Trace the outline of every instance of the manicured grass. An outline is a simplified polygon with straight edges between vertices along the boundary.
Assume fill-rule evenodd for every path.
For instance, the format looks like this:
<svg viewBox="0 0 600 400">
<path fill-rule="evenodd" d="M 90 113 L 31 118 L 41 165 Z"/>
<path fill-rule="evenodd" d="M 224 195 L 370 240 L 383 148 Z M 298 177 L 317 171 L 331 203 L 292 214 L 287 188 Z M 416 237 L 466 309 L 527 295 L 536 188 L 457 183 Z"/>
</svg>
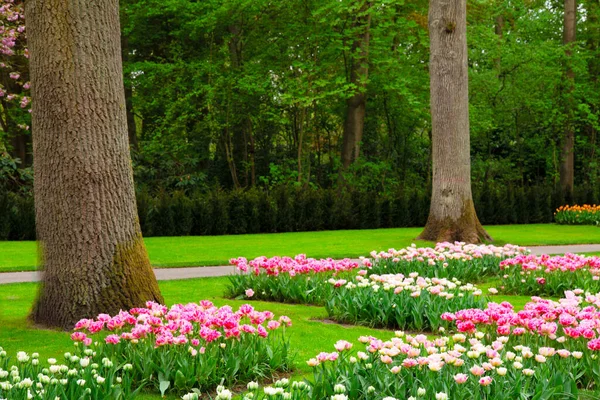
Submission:
<svg viewBox="0 0 600 400">
<path fill-rule="evenodd" d="M 167 305 L 178 303 L 196 302 L 206 298 L 219 306 L 230 304 L 234 309 L 247 302 L 251 303 L 256 309 L 273 311 L 276 316 L 287 315 L 293 320 L 293 326 L 288 331 L 292 349 L 296 355 L 296 368 L 290 379 L 312 378 L 311 368 L 306 365 L 305 361 L 322 351 L 332 351 L 334 343 L 340 339 L 345 339 L 355 344 L 360 349 L 362 345 L 356 339 L 362 335 L 372 335 L 385 340 L 393 336 L 393 331 L 376 329 L 366 327 L 341 325 L 322 322 L 326 317 L 326 312 L 323 307 L 243 300 L 231 300 L 223 297 L 228 281 L 226 277 L 205 278 L 176 281 L 164 281 L 159 283 Z M 13 357 L 17 351 L 39 352 L 42 360 L 51 357 L 62 358 L 62 354 L 73 347 L 68 332 L 37 329 L 26 319 L 34 299 L 39 284 L 33 283 L 18 284 L 0 285 L 0 345 Z M 531 299 L 527 296 L 488 295 L 490 301 L 499 302 L 510 301 L 518 311 Z M 488 288 L 500 286 L 500 279 L 489 279 L 478 286 L 487 294 Z M 142 400 L 157 400 L 162 398 L 158 394 L 145 393 L 138 397 Z M 176 400 L 179 396 L 171 395 L 167 399 Z"/>
<path fill-rule="evenodd" d="M 296 370 L 291 378 L 303 378 L 312 370 L 304 362 L 322 351 L 332 351 L 334 343 L 340 339 L 348 340 L 358 346 L 357 338 L 362 335 L 372 335 L 386 340 L 393 336 L 393 331 L 379 330 L 358 326 L 345 326 L 320 322 L 327 316 L 324 307 L 252 301 L 251 303 L 256 309 L 273 311 L 277 315 L 287 315 L 292 319 L 293 325 L 289 332 L 292 350 L 296 352 Z M 17 351 L 39 352 L 42 359 L 50 357 L 61 358 L 63 353 L 72 349 L 72 343 L 67 332 L 48 330 L 38 330 L 26 319 L 35 297 L 38 285 L 34 283 L 0 285 L 0 345 L 13 357 Z M 204 299 L 212 300 L 218 306 L 228 304 L 235 308 L 246 302 L 227 299 L 223 297 L 228 278 L 222 277 L 160 282 L 160 287 L 167 304 L 194 302 Z M 523 296 L 493 296 L 490 300 L 498 302 L 506 300 L 514 304 L 516 308 L 521 308 L 530 298 Z M 481 286 L 487 293 L 487 288 L 496 286 L 499 281 L 491 280 Z M 159 399 L 160 395 L 144 394 L 141 399 Z M 172 396 L 168 399 L 178 399 Z"/>
<path fill-rule="evenodd" d="M 331 231 L 244 235 L 180 237 L 154 237 L 145 239 L 151 261 L 154 266 L 164 267 L 226 265 L 230 258 L 242 256 L 252 258 L 263 255 L 267 256 L 284 255 L 292 256 L 303 252 L 309 256 L 318 258 L 327 257 L 339 258 L 366 255 L 371 251 L 405 247 L 415 242 L 414 238 L 421 232 L 421 228 L 395 228 L 393 229 Z M 533 224 L 529 225 L 506 225 L 485 227 L 497 244 L 511 243 L 521 245 L 548 245 L 600 243 L 600 228 L 593 226 L 580 226 L 545 224 Z M 28 270 L 34 270 L 37 263 L 36 246 L 34 241 L 20 242 L 6 242 L 0 242 L 0 272 Z M 418 242 L 419 245 L 429 245 L 429 242 Z"/>
<path fill-rule="evenodd" d="M 35 297 L 37 283 L 0 285 L 0 345 L 13 357 L 17 351 L 40 352 L 40 358 L 44 360 L 49 357 L 62 358 L 63 353 L 72 349 L 72 342 L 69 338 L 69 333 L 49 330 L 36 330 L 27 320 L 27 316 Z M 372 335 L 384 338 L 389 338 L 394 335 L 392 331 L 378 330 L 365 327 L 349 327 L 319 322 L 327 316 L 324 308 L 318 307 L 262 302 L 250 302 L 258 310 L 271 310 L 276 316 L 287 315 L 293 320 L 293 326 L 288 330 L 292 350 L 296 352 L 297 375 L 307 374 L 311 369 L 304 362 L 321 351 L 332 351 L 334 343 L 340 339 L 345 339 L 359 345 L 357 338 L 362 335 Z M 235 308 L 247 302 L 222 298 L 228 278 L 203 278 L 180 281 L 169 281 L 159 283 L 167 304 L 195 302 L 204 299 L 212 300 L 218 306 L 228 304 Z M 141 399 L 159 399 L 159 395 L 146 395 Z"/>
</svg>

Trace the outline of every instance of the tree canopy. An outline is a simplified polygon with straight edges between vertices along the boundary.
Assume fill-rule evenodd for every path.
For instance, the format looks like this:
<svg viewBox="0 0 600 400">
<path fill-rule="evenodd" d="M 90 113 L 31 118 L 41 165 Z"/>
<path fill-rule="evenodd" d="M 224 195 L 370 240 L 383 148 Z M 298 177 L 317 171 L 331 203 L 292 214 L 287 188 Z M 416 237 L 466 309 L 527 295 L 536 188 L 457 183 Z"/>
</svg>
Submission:
<svg viewBox="0 0 600 400">
<path fill-rule="evenodd" d="M 341 0 L 272 2 L 265 0 L 190 1 L 186 0 L 121 1 L 123 57 L 130 120 L 135 122 L 133 154 L 136 184 L 152 191 L 162 189 L 205 190 L 216 186 L 226 188 L 258 186 L 269 187 L 283 183 L 332 187 L 338 183 L 347 99 L 358 91 L 367 94 L 360 157 L 343 173 L 351 186 L 384 192 L 430 186 L 431 129 L 429 101 L 427 2 Z M 472 174 L 474 185 L 558 186 L 561 160 L 561 143 L 567 119 L 572 117 L 575 134 L 575 185 L 597 186 L 598 178 L 599 32 L 600 7 L 595 1 L 583 0 L 577 8 L 577 36 L 569 57 L 563 44 L 563 1 L 499 0 L 490 2 L 468 1 L 467 19 Z M 28 180 L 14 177 L 32 162 L 17 151 L 15 138 L 28 136 L 28 132 L 4 125 L 0 140 L 5 151 L 1 166 L 17 158 L 22 164 L 1 169 L 3 181 L 26 186 Z M 351 80 L 351 61 L 359 58 L 354 41 L 363 28 L 356 18 L 370 15 L 367 82 Z M 19 63 L 13 68 L 0 69 L 1 74 L 16 72 L 27 77 L 27 63 Z M 564 69 L 567 61 L 574 74 L 573 89 L 569 89 Z M 10 112 L 20 112 L 19 103 L 1 103 Z M 27 114 L 12 118 L 20 124 L 28 125 Z M 565 109 L 566 101 L 573 105 L 571 117 Z"/>
</svg>

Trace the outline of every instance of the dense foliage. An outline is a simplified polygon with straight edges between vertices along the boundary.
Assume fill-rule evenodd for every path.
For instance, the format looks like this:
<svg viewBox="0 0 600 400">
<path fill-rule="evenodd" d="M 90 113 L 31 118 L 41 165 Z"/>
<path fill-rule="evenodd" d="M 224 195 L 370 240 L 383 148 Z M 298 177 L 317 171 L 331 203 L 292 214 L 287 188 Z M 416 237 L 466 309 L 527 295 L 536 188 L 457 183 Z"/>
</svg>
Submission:
<svg viewBox="0 0 600 400">
<path fill-rule="evenodd" d="M 339 184 L 340 154 L 347 99 L 358 89 L 349 75 L 354 41 L 364 28 L 357 21 L 362 12 L 370 15 L 365 127 L 359 160 L 343 173 L 344 182 L 355 190 L 389 194 L 429 185 L 430 176 L 430 145 L 427 1 L 406 2 L 394 0 L 364 5 L 362 1 L 288 1 L 240 0 L 191 2 L 186 0 L 121 1 L 123 55 L 130 133 L 137 186 L 155 194 L 158 190 L 206 191 L 218 186 L 227 189 L 257 186 L 268 189 L 283 183 L 328 188 Z M 469 3 L 468 13 L 472 166 L 474 186 L 481 193 L 485 187 L 523 187 L 537 184 L 550 190 L 558 183 L 561 139 L 568 116 L 563 105 L 572 104 L 575 132 L 575 183 L 598 189 L 598 77 L 599 7 L 596 1 L 583 0 L 578 8 L 577 38 L 572 55 L 567 57 L 562 43 L 563 3 L 558 1 L 501 1 Z M 15 93 L 15 100 L 0 99 L 0 111 L 4 112 L 0 135 L 0 182 L 13 193 L 30 186 L 27 176 L 31 150 L 28 115 L 21 105 L 28 76 L 21 15 L 16 19 L 11 9 L 18 9 L 20 3 L 6 0 L 0 20 L 12 47 L 1 54 L 0 84 L 3 91 Z M 575 75 L 574 90 L 567 90 L 564 75 L 567 63 Z M 4 166 L 16 162 L 16 171 Z"/>
<path fill-rule="evenodd" d="M 414 188 L 391 194 L 351 189 L 332 189 L 279 186 L 267 191 L 257 188 L 246 190 L 226 190 L 216 189 L 205 192 L 194 192 L 187 194 L 183 191 L 176 191 L 171 194 L 161 191 L 154 195 L 146 190 L 139 191 L 137 197 L 138 213 L 144 237 L 155 236 L 217 235 L 349 229 L 365 229 L 424 226 L 429 209 L 429 192 Z M 546 187 L 537 186 L 525 188 L 499 187 L 493 189 L 486 187 L 475 191 L 475 204 L 481 223 L 488 225 L 496 224 L 547 223 L 553 222 L 552 210 L 564 203 L 564 197 L 560 193 Z M 35 238 L 35 215 L 33 198 L 30 194 L 0 193 L 0 240 L 31 240 Z M 581 203 L 600 197 L 600 191 L 593 192 L 587 187 L 576 188 L 575 196 Z"/>
</svg>

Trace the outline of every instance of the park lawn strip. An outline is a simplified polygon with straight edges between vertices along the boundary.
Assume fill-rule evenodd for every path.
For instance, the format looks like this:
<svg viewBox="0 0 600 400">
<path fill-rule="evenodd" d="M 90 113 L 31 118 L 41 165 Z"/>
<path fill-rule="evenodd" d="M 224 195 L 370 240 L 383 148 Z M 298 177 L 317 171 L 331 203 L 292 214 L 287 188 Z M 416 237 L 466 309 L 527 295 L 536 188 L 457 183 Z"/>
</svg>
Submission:
<svg viewBox="0 0 600 400">
<path fill-rule="evenodd" d="M 416 243 L 420 246 L 431 246 L 430 242 L 414 241 L 423 228 L 393 228 L 369 230 L 351 230 L 242 235 L 170 237 L 152 237 L 144 239 L 152 265 L 156 267 L 209 266 L 227 265 L 230 258 L 243 256 L 250 259 L 260 256 L 293 256 L 300 253 L 304 253 L 313 258 L 337 258 L 366 256 L 373 250 L 379 251 L 394 248 L 398 249 Z M 579 226 L 548 224 L 531 224 L 529 225 L 502 225 L 485 227 L 497 244 L 502 245 L 508 243 L 526 246 L 581 244 L 600 243 L 600 228 L 593 226 Z M 35 241 L 1 241 L 0 246 L 0 272 L 35 270 L 37 263 L 37 250 Z"/>
<path fill-rule="evenodd" d="M 218 278 L 204 278 L 175 281 L 164 281 L 159 283 L 167 305 L 178 303 L 185 303 L 207 299 L 219 306 L 228 304 L 235 308 L 245 303 L 249 303 L 259 310 L 269 310 L 278 315 L 287 315 L 293 320 L 293 326 L 288 331 L 291 343 L 291 349 L 296 352 L 295 364 L 297 369 L 291 378 L 310 377 L 311 368 L 306 365 L 305 361 L 322 351 L 328 351 L 338 339 L 348 340 L 359 348 L 358 337 L 362 335 L 370 335 L 385 339 L 392 337 L 394 331 L 374 329 L 362 326 L 351 326 L 325 323 L 321 321 L 327 317 L 323 307 L 256 301 L 231 300 L 223 297 L 228 281 L 226 277 Z M 0 285 L 0 344 L 12 357 L 19 351 L 38 352 L 42 360 L 52 357 L 61 359 L 64 352 L 71 350 L 73 345 L 68 333 L 62 331 L 35 329 L 26 318 L 37 293 L 38 284 L 34 283 Z M 489 298 L 494 302 L 510 301 L 518 310 L 530 299 L 525 296 L 512 296 L 496 295 Z M 486 292 L 489 287 L 496 287 L 498 280 L 491 280 L 479 286 Z M 139 397 L 144 400 L 161 399 L 159 395 L 147 393 Z M 174 394 L 166 399 L 179 399 Z"/>
</svg>

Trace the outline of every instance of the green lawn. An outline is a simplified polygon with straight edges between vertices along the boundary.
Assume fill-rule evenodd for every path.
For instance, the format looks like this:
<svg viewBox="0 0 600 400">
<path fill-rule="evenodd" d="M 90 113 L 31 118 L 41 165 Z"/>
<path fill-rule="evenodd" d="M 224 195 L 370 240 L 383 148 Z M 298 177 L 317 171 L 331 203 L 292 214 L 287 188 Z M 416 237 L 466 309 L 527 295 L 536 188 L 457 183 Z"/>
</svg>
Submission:
<svg viewBox="0 0 600 400">
<path fill-rule="evenodd" d="M 252 301 L 251 303 L 256 309 L 273 311 L 277 315 L 287 315 L 293 320 L 293 326 L 288 331 L 292 348 L 296 353 L 296 370 L 292 378 L 310 377 L 309 373 L 311 369 L 304 362 L 322 351 L 333 351 L 333 344 L 340 339 L 345 339 L 355 344 L 359 349 L 361 345 L 356 339 L 362 335 L 371 335 L 384 339 L 388 339 L 393 336 L 393 331 L 373 329 L 359 326 L 344 326 L 321 322 L 327 316 L 324 307 Z M 34 283 L 0 285 L 0 345 L 13 357 L 18 351 L 39 352 L 42 360 L 51 357 L 59 358 L 73 347 L 68 332 L 35 329 L 27 319 L 27 315 L 34 300 L 38 285 Z M 160 288 L 167 304 L 194 302 L 207 298 L 219 306 L 228 304 L 235 308 L 248 301 L 239 301 L 227 299 L 223 297 L 228 278 L 221 277 L 159 282 Z M 496 302 L 509 301 L 519 310 L 530 298 L 525 296 L 491 296 L 491 300 Z M 493 287 L 499 282 L 491 280 L 479 286 L 486 292 L 488 287 Z M 159 395 L 145 394 L 139 398 L 143 400 L 161 399 Z M 169 399 L 177 399 L 180 397 L 170 396 Z"/>
<path fill-rule="evenodd" d="M 227 264 L 230 258 L 241 256 L 252 258 L 263 255 L 269 256 L 280 255 L 292 256 L 298 253 L 303 252 L 312 257 L 328 257 L 339 258 L 366 255 L 371 251 L 405 247 L 416 241 L 413 239 L 421 232 L 421 228 L 395 228 L 393 229 L 331 231 L 244 235 L 179 237 L 154 237 L 145 239 L 152 265 L 162 267 L 220 265 Z M 522 245 L 548 245 L 600 243 L 600 228 L 592 226 L 577 226 L 546 224 L 487 226 L 487 230 L 498 244 L 512 243 Z M 0 272 L 27 270 L 34 270 L 36 265 L 36 245 L 34 241 L 12 242 L 0 242 Z M 421 241 L 419 245 L 430 244 Z"/>
<path fill-rule="evenodd" d="M 320 322 L 327 314 L 323 307 L 252 301 L 251 304 L 260 310 L 271 310 L 277 315 L 287 315 L 293 320 L 293 326 L 288 331 L 290 335 L 291 347 L 296 353 L 296 371 L 293 378 L 301 378 L 311 372 L 305 361 L 322 351 L 333 351 L 333 344 L 341 338 L 353 342 L 357 347 L 362 346 L 356 339 L 362 335 L 372 335 L 386 340 L 393 336 L 393 331 L 379 330 L 357 326 L 344 326 Z M 13 357 L 18 351 L 39 352 L 42 360 L 51 357 L 60 358 L 64 352 L 71 350 L 72 343 L 67 332 L 35 329 L 26 318 L 34 300 L 37 287 L 35 283 L 0 285 L 0 345 Z M 228 304 L 235 308 L 248 301 L 237 301 L 223 298 L 224 289 L 227 284 L 227 277 L 160 282 L 160 287 L 167 304 L 194 302 L 204 299 L 209 299 L 219 306 Z M 511 302 L 520 309 L 529 299 L 524 296 L 494 296 L 493 300 L 498 302 L 506 300 Z M 161 399 L 159 395 L 146 394 L 140 397 L 145 400 Z M 484 288 L 491 287 L 497 282 L 492 281 L 480 286 Z M 172 396 L 168 399 L 178 399 Z"/>
<path fill-rule="evenodd" d="M 40 358 L 44 360 L 49 357 L 62 358 L 63 353 L 72 349 L 72 343 L 67 332 L 34 329 L 26 317 L 35 297 L 37 283 L 4 285 L 0 286 L 0 345 L 13 357 L 17 351 L 40 352 Z M 317 321 L 326 317 L 326 313 L 323 307 L 292 305 L 278 303 L 252 302 L 256 309 L 273 311 L 277 315 L 287 315 L 293 320 L 293 326 L 289 331 L 292 349 L 296 352 L 297 376 L 303 375 L 311 371 L 304 361 L 323 351 L 333 351 L 333 344 L 340 339 L 345 339 L 359 345 L 357 338 L 362 335 L 372 335 L 384 338 L 391 338 L 394 332 L 360 327 L 348 327 Z M 160 288 L 167 304 L 194 302 L 204 299 L 209 299 L 219 306 L 228 304 L 235 308 L 246 302 L 222 298 L 228 278 L 204 278 L 180 281 L 160 282 Z M 160 399 L 159 395 L 144 395 L 141 399 Z"/>
</svg>

